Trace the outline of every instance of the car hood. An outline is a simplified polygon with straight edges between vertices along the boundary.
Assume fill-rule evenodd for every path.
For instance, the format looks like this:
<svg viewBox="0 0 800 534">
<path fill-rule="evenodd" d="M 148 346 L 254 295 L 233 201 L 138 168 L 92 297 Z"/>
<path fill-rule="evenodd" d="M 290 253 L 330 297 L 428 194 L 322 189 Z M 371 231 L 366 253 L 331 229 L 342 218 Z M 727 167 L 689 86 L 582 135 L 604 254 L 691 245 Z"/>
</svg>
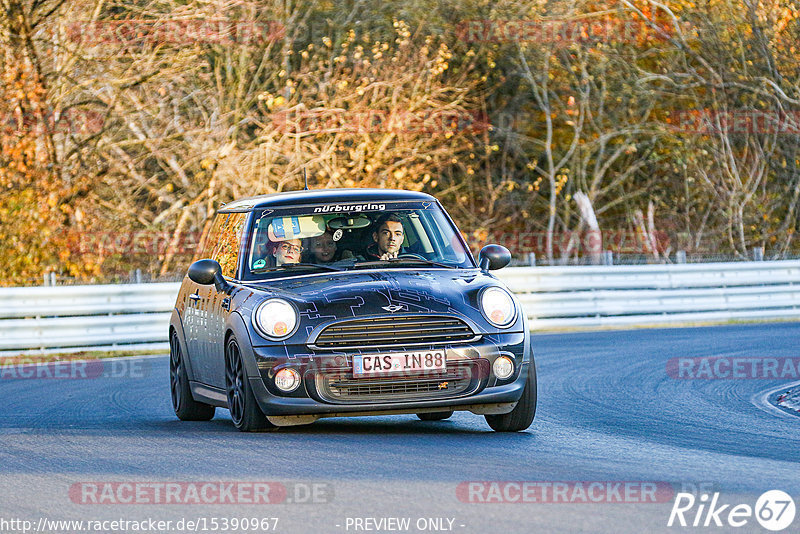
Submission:
<svg viewBox="0 0 800 534">
<path fill-rule="evenodd" d="M 478 303 L 478 295 L 484 287 L 503 284 L 493 277 L 476 269 L 447 270 L 443 269 L 384 269 L 386 270 L 348 271 L 300 276 L 270 280 L 260 283 L 248 283 L 248 287 L 262 293 L 264 298 L 275 297 L 286 298 L 296 304 L 305 330 L 326 322 L 359 317 L 398 314 L 431 314 L 440 313 L 462 316 L 485 333 L 497 331 L 483 316 Z M 263 299 L 250 299 L 253 308 Z"/>
</svg>

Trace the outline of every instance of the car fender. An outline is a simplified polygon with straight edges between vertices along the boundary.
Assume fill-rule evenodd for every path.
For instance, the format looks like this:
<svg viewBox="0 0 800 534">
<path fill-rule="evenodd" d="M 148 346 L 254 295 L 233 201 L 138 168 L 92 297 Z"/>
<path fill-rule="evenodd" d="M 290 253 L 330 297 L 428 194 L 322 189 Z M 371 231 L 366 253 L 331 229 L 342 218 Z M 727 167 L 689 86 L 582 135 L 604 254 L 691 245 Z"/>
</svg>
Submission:
<svg viewBox="0 0 800 534">
<path fill-rule="evenodd" d="M 245 368 L 247 377 L 261 377 L 257 365 L 248 328 L 241 314 L 237 312 L 233 312 L 229 316 L 226 327 L 226 340 L 229 331 L 235 336 L 238 342 Z"/>
<path fill-rule="evenodd" d="M 523 361 L 528 361 L 533 362 L 534 356 L 532 345 L 532 335 L 529 329 L 529 322 L 526 314 L 522 311 L 521 313 L 523 322 L 524 341 L 523 356 Z"/>
</svg>

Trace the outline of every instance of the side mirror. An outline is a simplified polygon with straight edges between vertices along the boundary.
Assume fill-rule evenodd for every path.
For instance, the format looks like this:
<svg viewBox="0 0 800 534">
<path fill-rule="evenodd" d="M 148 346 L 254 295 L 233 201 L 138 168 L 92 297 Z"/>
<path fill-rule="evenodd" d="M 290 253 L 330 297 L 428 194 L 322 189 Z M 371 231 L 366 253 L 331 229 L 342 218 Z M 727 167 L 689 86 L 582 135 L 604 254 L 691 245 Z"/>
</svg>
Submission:
<svg viewBox="0 0 800 534">
<path fill-rule="evenodd" d="M 223 292 L 227 292 L 229 286 L 222 275 L 221 271 L 221 267 L 217 261 L 209 259 L 202 259 L 191 264 L 188 270 L 188 276 L 194 282 L 201 285 L 209 285 L 213 283 L 218 291 Z"/>
<path fill-rule="evenodd" d="M 478 260 L 480 269 L 485 271 L 501 269 L 509 264 L 511 260 L 511 254 L 508 249 L 500 245 L 494 244 L 490 244 L 481 249 Z"/>
</svg>

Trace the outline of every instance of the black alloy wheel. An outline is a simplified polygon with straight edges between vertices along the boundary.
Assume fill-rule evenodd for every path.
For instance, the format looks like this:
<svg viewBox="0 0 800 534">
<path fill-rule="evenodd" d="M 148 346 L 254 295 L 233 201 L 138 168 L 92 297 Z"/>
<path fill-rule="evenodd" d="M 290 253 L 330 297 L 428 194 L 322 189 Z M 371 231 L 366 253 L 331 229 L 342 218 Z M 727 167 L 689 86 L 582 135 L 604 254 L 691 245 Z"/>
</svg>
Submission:
<svg viewBox="0 0 800 534">
<path fill-rule="evenodd" d="M 227 401 L 233 424 L 242 432 L 253 432 L 273 430 L 277 427 L 268 421 L 258 405 L 249 383 L 245 370 L 240 348 L 235 338 L 231 337 L 226 344 L 225 357 L 225 374 Z"/>
<path fill-rule="evenodd" d="M 191 393 L 187 371 L 177 332 L 172 332 L 170 339 L 170 388 L 172 404 L 175 413 L 180 420 L 187 421 L 206 421 L 212 419 L 215 414 L 215 407 L 210 405 L 195 401 Z"/>
</svg>

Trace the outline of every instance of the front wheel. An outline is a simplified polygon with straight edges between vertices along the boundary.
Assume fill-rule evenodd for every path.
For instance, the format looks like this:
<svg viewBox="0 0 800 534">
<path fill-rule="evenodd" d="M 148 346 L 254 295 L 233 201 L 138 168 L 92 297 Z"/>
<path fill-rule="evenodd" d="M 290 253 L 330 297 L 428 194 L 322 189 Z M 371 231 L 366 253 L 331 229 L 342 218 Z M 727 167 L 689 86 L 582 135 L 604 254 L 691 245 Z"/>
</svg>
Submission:
<svg viewBox="0 0 800 534">
<path fill-rule="evenodd" d="M 537 383 L 535 365 L 532 357 L 528 367 L 528 379 L 523 391 L 522 396 L 514 409 L 510 412 L 506 414 L 496 415 L 486 415 L 485 418 L 490 427 L 494 430 L 500 432 L 515 432 L 525 430 L 532 424 L 535 414 L 537 402 Z"/>
<path fill-rule="evenodd" d="M 187 421 L 207 421 L 213 419 L 216 407 L 195 401 L 191 393 L 185 360 L 180 345 L 177 332 L 173 332 L 170 338 L 170 384 L 172 404 L 175 413 L 180 420 Z"/>
<path fill-rule="evenodd" d="M 233 424 L 242 432 L 260 432 L 272 430 L 278 427 L 269 422 L 257 404 L 245 370 L 240 348 L 235 338 L 231 337 L 226 344 L 225 357 L 225 370 L 227 401 Z"/>
</svg>

